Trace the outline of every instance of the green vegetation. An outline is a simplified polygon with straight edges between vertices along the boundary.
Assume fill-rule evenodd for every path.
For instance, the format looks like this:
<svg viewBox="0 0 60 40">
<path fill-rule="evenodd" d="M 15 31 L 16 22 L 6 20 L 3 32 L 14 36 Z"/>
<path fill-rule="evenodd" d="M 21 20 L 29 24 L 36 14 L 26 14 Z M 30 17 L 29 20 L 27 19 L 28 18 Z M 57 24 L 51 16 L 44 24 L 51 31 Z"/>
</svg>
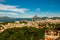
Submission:
<svg viewBox="0 0 60 40">
<path fill-rule="evenodd" d="M 0 24 L 1 25 L 7 25 L 9 23 L 15 23 L 13 22 L 3 22 L 1 23 Z"/>
<path fill-rule="evenodd" d="M 20 21 L 20 23 L 24 23 L 27 24 L 27 20 L 24 20 Z"/>
<path fill-rule="evenodd" d="M 60 23 L 55 23 L 57 24 L 51 23 L 47 25 L 50 27 L 47 27 L 51 29 L 49 30 L 60 30 Z"/>
<path fill-rule="evenodd" d="M 9 23 L 7 22 L 4 22 L 0 23 L 0 25 L 3 24 L 1 25 L 5 25 Z"/>
<path fill-rule="evenodd" d="M 39 28 L 29 27 L 30 28 L 26 27 L 21 27 L 23 28 L 13 28 L 7 29 L 1 33 L 0 34 L 0 40 L 38 40 L 42 39 L 43 40 L 44 38 L 44 34 L 45 28 L 41 28 L 43 29 Z"/>
<path fill-rule="evenodd" d="M 56 30 L 60 30 L 60 22 L 59 24 L 55 24 L 55 28 L 54 29 Z"/>
</svg>

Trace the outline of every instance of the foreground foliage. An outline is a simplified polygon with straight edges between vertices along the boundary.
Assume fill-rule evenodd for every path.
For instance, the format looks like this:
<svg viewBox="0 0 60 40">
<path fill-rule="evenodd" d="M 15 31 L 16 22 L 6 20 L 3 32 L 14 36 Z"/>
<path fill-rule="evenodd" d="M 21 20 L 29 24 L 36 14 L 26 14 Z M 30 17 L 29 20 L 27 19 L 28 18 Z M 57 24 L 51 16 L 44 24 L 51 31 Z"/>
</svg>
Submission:
<svg viewBox="0 0 60 40">
<path fill-rule="evenodd" d="M 45 28 L 40 29 L 42 28 L 38 28 L 28 27 L 30 28 L 26 27 L 21 27 L 23 28 L 13 28 L 7 29 L 1 33 L 0 34 L 0 40 L 37 40 L 44 39 L 44 34 Z"/>
</svg>

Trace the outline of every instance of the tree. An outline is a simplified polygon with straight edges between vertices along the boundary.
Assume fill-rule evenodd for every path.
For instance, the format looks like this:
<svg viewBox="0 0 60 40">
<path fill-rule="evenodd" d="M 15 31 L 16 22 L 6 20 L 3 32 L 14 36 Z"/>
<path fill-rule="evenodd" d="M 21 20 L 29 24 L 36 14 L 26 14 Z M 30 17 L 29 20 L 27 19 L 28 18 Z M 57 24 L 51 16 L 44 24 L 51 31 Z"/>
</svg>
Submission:
<svg viewBox="0 0 60 40">
<path fill-rule="evenodd" d="M 55 30 L 60 30 L 60 23 L 59 23 L 55 25 Z"/>
<path fill-rule="evenodd" d="M 0 34 L 0 40 L 35 40 L 44 39 L 44 34 L 45 28 L 40 28 L 28 27 L 30 28 L 26 27 L 21 27 L 23 28 L 13 28 L 7 29 L 1 33 Z"/>
</svg>

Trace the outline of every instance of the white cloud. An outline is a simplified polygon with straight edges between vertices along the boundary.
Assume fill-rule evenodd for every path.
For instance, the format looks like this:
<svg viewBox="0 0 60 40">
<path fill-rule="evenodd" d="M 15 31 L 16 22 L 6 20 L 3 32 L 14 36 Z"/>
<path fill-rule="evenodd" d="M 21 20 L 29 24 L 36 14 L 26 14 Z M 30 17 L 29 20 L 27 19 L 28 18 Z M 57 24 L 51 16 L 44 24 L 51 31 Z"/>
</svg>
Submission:
<svg viewBox="0 0 60 40">
<path fill-rule="evenodd" d="M 13 15 L 18 15 L 16 13 L 8 12 L 0 12 L 0 15 L 8 15 L 6 14 Z"/>
<path fill-rule="evenodd" d="M 40 8 L 36 8 L 36 11 L 39 12 L 40 12 Z"/>
<path fill-rule="evenodd" d="M 6 16 L 9 17 L 20 18 L 32 18 L 34 15 L 25 14 L 21 15 L 17 14 L 19 13 L 7 12 L 0 12 L 0 17 Z"/>
<path fill-rule="evenodd" d="M 4 16 L 13 17 L 11 16 L 15 17 L 19 15 L 17 13 L 9 12 L 0 12 L 0 16 Z"/>
<path fill-rule="evenodd" d="M 6 10 L 16 12 L 24 13 L 24 12 L 29 10 L 30 9 L 24 8 L 17 8 L 17 6 L 13 6 L 9 5 L 0 4 L 0 10 Z"/>
<path fill-rule="evenodd" d="M 19 12 L 22 13 L 26 13 L 25 12 L 30 10 L 26 8 L 17 8 L 17 6 L 8 5 L 0 4 L 0 10 L 2 10 L 0 13 L 0 17 L 3 16 L 13 17 L 17 18 L 22 17 L 26 17 L 22 14 L 20 16 Z"/>
</svg>

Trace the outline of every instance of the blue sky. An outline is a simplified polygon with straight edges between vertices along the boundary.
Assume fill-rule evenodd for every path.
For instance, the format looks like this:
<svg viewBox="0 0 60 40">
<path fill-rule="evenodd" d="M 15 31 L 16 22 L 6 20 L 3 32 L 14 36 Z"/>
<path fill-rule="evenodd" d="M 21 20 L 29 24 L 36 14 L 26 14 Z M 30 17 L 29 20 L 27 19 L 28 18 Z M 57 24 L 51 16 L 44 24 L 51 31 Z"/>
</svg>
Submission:
<svg viewBox="0 0 60 40">
<path fill-rule="evenodd" d="M 30 18 L 34 16 L 35 15 L 39 16 L 40 17 L 60 17 L 60 0 L 0 0 L 0 17 L 5 16 L 17 18 Z"/>
</svg>

